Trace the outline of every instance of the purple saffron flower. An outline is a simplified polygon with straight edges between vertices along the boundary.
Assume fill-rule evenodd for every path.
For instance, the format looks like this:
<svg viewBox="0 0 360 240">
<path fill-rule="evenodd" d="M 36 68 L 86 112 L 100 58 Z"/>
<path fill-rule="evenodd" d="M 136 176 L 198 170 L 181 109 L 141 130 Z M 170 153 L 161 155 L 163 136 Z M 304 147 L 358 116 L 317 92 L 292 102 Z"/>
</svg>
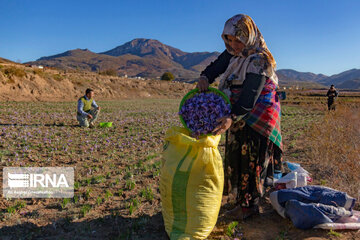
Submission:
<svg viewBox="0 0 360 240">
<path fill-rule="evenodd" d="M 198 93 L 193 97 L 185 101 L 185 102 L 180 110 L 179 115 L 181 115 L 187 126 L 194 134 L 195 136 L 199 136 L 205 134 L 211 133 L 218 123 L 216 121 L 217 119 L 227 115 L 231 113 L 230 105 L 226 103 L 222 97 L 214 93 Z"/>
</svg>

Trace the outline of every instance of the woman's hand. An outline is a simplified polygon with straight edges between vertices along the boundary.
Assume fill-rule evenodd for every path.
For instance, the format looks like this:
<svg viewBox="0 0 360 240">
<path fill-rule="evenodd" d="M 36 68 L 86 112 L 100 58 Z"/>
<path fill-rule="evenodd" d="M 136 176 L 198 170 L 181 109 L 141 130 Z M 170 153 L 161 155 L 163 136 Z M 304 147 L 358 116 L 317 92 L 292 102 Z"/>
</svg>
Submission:
<svg viewBox="0 0 360 240">
<path fill-rule="evenodd" d="M 196 87 L 201 91 L 199 92 L 203 92 L 208 90 L 209 84 L 208 80 L 206 76 L 200 76 L 200 78 L 199 79 Z"/>
<path fill-rule="evenodd" d="M 227 116 L 217 119 L 217 122 L 219 122 L 219 125 L 211 132 L 215 135 L 219 135 L 224 133 L 229 129 L 232 124 L 232 118 L 230 116 Z"/>
</svg>

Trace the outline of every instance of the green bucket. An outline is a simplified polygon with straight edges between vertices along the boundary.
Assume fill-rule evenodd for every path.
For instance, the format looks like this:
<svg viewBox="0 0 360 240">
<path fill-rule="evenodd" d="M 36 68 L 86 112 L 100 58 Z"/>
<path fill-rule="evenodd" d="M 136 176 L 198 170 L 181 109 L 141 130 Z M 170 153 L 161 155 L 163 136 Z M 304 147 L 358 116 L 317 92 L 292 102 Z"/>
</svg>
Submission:
<svg viewBox="0 0 360 240">
<path fill-rule="evenodd" d="M 112 127 L 112 122 L 100 122 L 99 125 L 101 127 Z"/>
<path fill-rule="evenodd" d="M 185 104 L 186 100 L 187 100 L 195 96 L 195 95 L 200 93 L 199 89 L 197 88 L 195 88 L 187 93 L 183 98 L 180 103 L 179 110 L 179 112 L 184 104 Z M 229 99 L 226 94 L 216 88 L 208 87 L 208 89 L 206 92 L 206 93 L 210 93 L 211 92 L 216 94 L 222 97 L 225 101 L 227 103 L 231 106 L 231 103 Z M 188 127 L 185 122 L 182 116 L 180 115 L 179 114 L 180 120 L 181 122 L 186 129 L 190 132 L 192 132 Z M 212 135 L 210 134 L 209 134 L 207 135 Z"/>
</svg>

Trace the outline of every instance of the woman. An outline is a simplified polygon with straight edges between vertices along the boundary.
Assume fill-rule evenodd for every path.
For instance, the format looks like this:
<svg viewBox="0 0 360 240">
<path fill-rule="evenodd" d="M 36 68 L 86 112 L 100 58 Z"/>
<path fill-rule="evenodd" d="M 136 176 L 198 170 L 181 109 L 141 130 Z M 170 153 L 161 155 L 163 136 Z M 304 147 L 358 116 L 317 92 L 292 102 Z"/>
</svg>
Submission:
<svg viewBox="0 0 360 240">
<path fill-rule="evenodd" d="M 228 142 L 226 147 L 225 162 L 225 192 L 229 194 L 235 194 L 237 201 L 236 207 L 227 214 L 231 216 L 244 219 L 258 211 L 257 204 L 258 198 L 263 196 L 265 192 L 265 181 L 268 176 L 281 172 L 281 165 L 282 147 L 280 125 L 280 104 L 276 92 L 278 81 L 275 71 L 276 63 L 254 21 L 247 15 L 239 14 L 226 21 L 222 36 L 226 49 L 221 55 L 202 72 L 197 86 L 201 91 L 205 91 L 209 85 L 221 74 L 219 88 L 229 96 L 232 103 L 232 115 L 219 119 L 219 125 L 214 129 L 213 134 L 221 134 L 229 130 Z"/>
</svg>

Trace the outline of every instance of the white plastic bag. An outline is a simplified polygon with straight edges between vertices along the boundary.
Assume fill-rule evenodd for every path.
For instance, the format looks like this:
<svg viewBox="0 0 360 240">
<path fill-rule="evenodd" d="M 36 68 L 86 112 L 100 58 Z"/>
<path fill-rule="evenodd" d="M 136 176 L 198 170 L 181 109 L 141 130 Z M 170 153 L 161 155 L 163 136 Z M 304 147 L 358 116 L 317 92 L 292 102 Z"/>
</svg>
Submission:
<svg viewBox="0 0 360 240">
<path fill-rule="evenodd" d="M 353 215 L 350 217 L 343 217 L 334 223 L 326 223 L 317 225 L 313 228 L 329 229 L 336 230 L 346 230 L 344 229 L 352 230 L 356 230 L 360 229 L 360 211 L 353 210 Z"/>
<path fill-rule="evenodd" d="M 303 187 L 307 185 L 308 179 L 310 179 L 310 176 L 309 172 L 304 169 L 300 166 L 286 175 L 279 179 L 274 181 L 274 184 L 282 184 L 280 183 L 286 184 L 286 188 L 290 188 Z"/>
</svg>

